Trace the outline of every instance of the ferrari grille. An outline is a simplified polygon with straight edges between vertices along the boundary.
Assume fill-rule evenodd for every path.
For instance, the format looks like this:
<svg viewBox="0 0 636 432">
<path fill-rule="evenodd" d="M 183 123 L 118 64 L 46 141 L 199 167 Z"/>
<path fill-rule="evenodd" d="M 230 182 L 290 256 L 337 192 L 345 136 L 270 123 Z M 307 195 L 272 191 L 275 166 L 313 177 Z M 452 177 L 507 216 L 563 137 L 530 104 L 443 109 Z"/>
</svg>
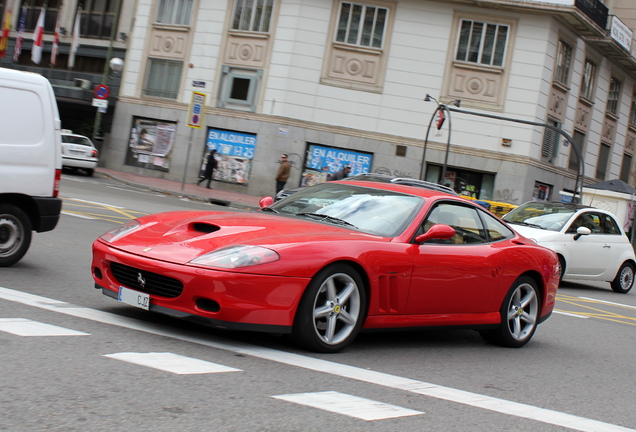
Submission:
<svg viewBox="0 0 636 432">
<path fill-rule="evenodd" d="M 164 297 L 173 298 L 177 297 L 183 292 L 183 283 L 179 280 L 125 265 L 113 262 L 110 266 L 113 275 L 119 283 L 129 288 L 150 294 Z"/>
</svg>

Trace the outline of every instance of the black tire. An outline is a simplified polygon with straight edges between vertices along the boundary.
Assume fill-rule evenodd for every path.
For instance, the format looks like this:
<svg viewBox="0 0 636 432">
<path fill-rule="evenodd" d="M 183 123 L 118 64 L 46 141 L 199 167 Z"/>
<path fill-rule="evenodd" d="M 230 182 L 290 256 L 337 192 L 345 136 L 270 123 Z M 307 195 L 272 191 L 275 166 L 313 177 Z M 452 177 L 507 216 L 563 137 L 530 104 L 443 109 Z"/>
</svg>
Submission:
<svg viewBox="0 0 636 432">
<path fill-rule="evenodd" d="M 30 245 L 32 236 L 32 228 L 30 220 L 23 210 L 16 206 L 11 204 L 0 204 L 0 267 L 4 267 L 12 265 L 19 261 L 26 253 Z"/>
<path fill-rule="evenodd" d="M 498 329 L 485 331 L 481 331 L 480 334 L 487 342 L 507 347 L 518 348 L 523 346 L 528 343 L 534 334 L 538 323 L 540 306 L 539 293 L 536 283 L 533 279 L 527 276 L 521 276 L 513 283 L 504 300 L 500 309 L 501 323 Z"/>
<path fill-rule="evenodd" d="M 315 275 L 305 291 L 299 303 L 292 331 L 292 337 L 296 344 L 306 349 L 317 352 L 330 353 L 341 351 L 355 339 L 363 323 L 367 308 L 365 287 L 359 274 L 347 264 L 333 264 L 323 269 Z"/>
<path fill-rule="evenodd" d="M 635 269 L 634 265 L 630 262 L 624 262 L 620 268 L 615 278 L 611 283 L 612 290 L 618 293 L 624 294 L 629 292 L 632 288 L 634 283 L 635 273 Z"/>
<path fill-rule="evenodd" d="M 94 169 L 85 169 L 85 171 L 86 175 L 90 177 L 91 175 L 92 177 L 94 173 Z"/>
<path fill-rule="evenodd" d="M 560 284 L 564 276 L 566 268 L 566 263 L 564 258 L 560 255 L 558 255 L 559 265 L 560 271 L 559 282 Z"/>
</svg>

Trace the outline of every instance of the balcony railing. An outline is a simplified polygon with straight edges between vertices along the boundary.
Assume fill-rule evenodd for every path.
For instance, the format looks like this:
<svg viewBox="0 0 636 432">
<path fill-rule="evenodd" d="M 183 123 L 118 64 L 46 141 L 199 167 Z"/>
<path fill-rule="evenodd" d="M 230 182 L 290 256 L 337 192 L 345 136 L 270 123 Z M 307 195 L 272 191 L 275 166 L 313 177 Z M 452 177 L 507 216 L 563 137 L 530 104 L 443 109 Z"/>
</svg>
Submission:
<svg viewBox="0 0 636 432">
<path fill-rule="evenodd" d="M 589 18 L 597 24 L 603 29 L 607 29 L 608 12 L 608 8 L 599 0 L 575 0 L 575 6 L 588 16 Z"/>
</svg>

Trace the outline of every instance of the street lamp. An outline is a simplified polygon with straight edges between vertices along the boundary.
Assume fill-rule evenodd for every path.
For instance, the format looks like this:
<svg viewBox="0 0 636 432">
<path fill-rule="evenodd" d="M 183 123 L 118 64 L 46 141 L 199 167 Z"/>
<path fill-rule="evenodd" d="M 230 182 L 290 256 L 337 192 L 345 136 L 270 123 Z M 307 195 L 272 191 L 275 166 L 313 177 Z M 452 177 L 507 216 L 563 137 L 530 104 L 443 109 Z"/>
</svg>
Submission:
<svg viewBox="0 0 636 432">
<path fill-rule="evenodd" d="M 448 136 L 446 150 L 445 159 L 441 176 L 441 181 L 443 182 L 445 178 L 448 156 L 450 147 L 451 131 L 452 130 L 450 109 L 447 104 L 440 104 L 437 99 L 436 99 L 429 94 L 428 93 L 423 101 L 434 101 L 437 105 L 434 112 L 432 113 L 427 130 L 425 139 L 420 172 L 420 179 L 425 180 L 426 172 L 425 166 L 426 164 L 426 159 L 425 159 L 429 134 L 431 127 L 436 115 L 439 112 L 442 116 L 445 111 L 448 116 Z M 451 103 L 457 107 L 460 107 L 461 100 L 457 99 Z M 441 124 L 437 127 L 441 129 Z"/>
</svg>

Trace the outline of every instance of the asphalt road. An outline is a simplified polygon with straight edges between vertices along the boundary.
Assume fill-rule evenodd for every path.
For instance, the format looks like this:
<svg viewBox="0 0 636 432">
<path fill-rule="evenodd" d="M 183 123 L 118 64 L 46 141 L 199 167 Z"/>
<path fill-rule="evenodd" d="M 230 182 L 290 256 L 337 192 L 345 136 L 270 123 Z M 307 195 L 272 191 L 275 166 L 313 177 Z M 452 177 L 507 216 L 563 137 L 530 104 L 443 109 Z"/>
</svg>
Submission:
<svg viewBox="0 0 636 432">
<path fill-rule="evenodd" d="M 350 348 L 339 354 L 319 355 L 298 350 L 284 338 L 274 335 L 216 331 L 122 305 L 94 290 L 90 273 L 91 243 L 98 235 L 139 214 L 178 209 L 203 208 L 225 211 L 232 209 L 184 200 L 118 184 L 109 180 L 64 174 L 61 188 L 65 212 L 56 230 L 36 235 L 27 256 L 14 267 L 0 269 L 0 431 L 321 431 L 326 430 L 361 431 L 600 431 L 606 432 L 636 430 L 636 413 L 633 407 L 635 381 L 632 360 L 635 356 L 636 291 L 625 295 L 615 294 L 606 283 L 563 284 L 558 293 L 557 311 L 538 330 L 532 341 L 523 349 L 507 349 L 486 345 L 475 331 L 453 329 L 361 334 Z"/>
</svg>

